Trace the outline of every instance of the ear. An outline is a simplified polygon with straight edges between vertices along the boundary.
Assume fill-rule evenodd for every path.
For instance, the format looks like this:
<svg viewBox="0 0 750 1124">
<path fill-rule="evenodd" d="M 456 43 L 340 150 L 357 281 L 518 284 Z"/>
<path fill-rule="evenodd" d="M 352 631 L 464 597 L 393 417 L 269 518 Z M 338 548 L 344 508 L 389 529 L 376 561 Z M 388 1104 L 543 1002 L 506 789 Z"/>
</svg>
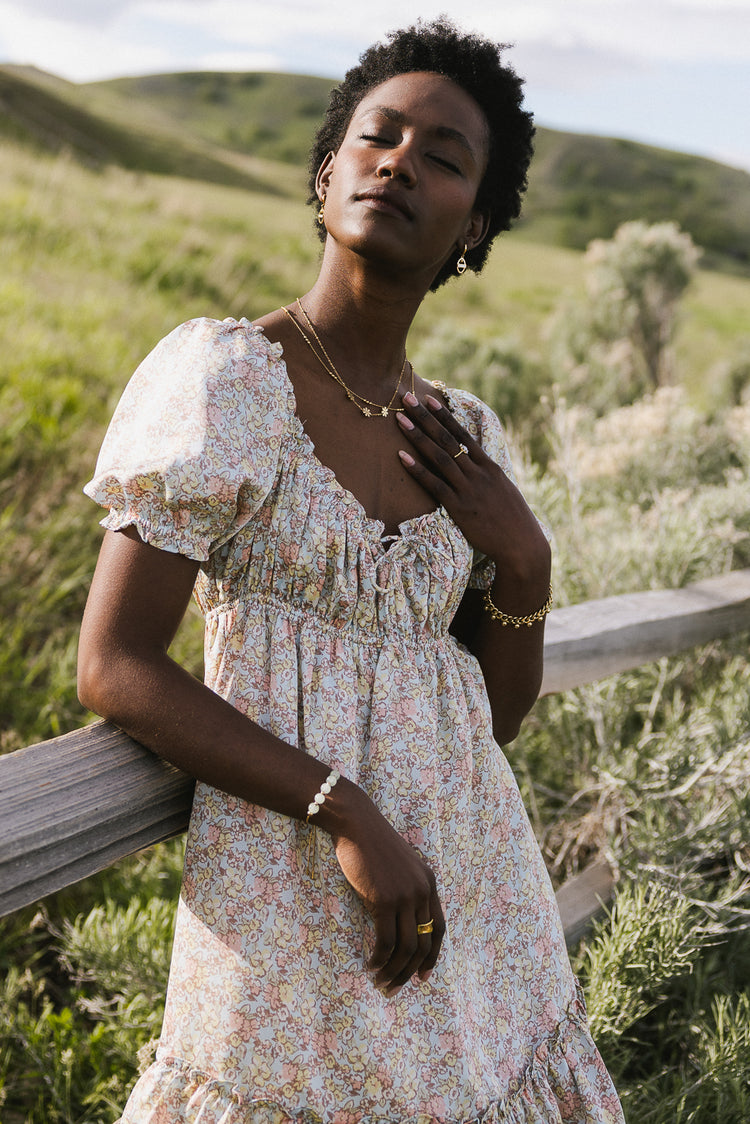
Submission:
<svg viewBox="0 0 750 1124">
<path fill-rule="evenodd" d="M 473 211 L 464 236 L 463 242 L 470 251 L 481 243 L 487 235 L 490 217 L 488 212 L 478 211 Z M 463 244 L 459 248 L 459 253 L 463 252 Z"/>
<path fill-rule="evenodd" d="M 316 176 L 315 185 L 318 197 L 322 202 L 328 189 L 331 175 L 333 171 L 336 156 L 333 151 L 329 151 L 322 163 Z"/>
</svg>

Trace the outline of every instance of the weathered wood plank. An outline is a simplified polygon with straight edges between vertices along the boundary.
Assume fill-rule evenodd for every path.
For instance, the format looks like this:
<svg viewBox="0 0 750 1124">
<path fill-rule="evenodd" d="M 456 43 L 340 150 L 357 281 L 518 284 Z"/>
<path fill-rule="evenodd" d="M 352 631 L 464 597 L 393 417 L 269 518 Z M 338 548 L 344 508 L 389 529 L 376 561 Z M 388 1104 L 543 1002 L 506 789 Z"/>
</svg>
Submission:
<svg viewBox="0 0 750 1124">
<path fill-rule="evenodd" d="M 192 780 L 139 745 L 110 723 L 102 722 L 0 758 L 0 917 L 111 865 L 116 860 L 186 830 L 194 785 Z"/>
<path fill-rule="evenodd" d="M 602 914 L 613 893 L 614 881 L 612 872 L 607 862 L 594 862 L 577 875 L 571 878 L 557 891 L 556 898 L 562 921 L 566 942 L 569 948 L 575 946 L 587 932 L 596 918 Z"/>
<path fill-rule="evenodd" d="M 541 694 L 551 694 L 595 681 L 703 643 L 750 629 L 750 568 L 697 582 L 680 589 L 649 591 L 596 600 L 556 610 L 548 618 L 545 636 L 545 669 Z"/>
<path fill-rule="evenodd" d="M 0 916 L 73 883 L 142 848 L 183 832 L 187 824 L 194 783 L 106 722 L 0 757 Z M 715 638 L 750 629 L 750 569 L 697 583 L 682 590 L 625 595 L 557 610 L 550 615 L 545 646 L 546 669 L 543 692 L 550 693 L 589 682 Z M 589 906 L 595 911 L 599 899 L 589 896 Z"/>
</svg>

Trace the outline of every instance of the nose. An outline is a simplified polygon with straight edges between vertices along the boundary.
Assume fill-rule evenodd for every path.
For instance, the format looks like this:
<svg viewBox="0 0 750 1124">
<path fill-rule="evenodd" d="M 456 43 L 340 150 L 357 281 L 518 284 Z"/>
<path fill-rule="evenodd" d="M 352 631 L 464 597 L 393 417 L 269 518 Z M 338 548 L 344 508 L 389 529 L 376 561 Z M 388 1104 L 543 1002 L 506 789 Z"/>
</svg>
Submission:
<svg viewBox="0 0 750 1124">
<path fill-rule="evenodd" d="M 386 179 L 391 178 L 397 179 L 408 186 L 413 186 L 416 182 L 416 170 L 412 156 L 404 145 L 399 145 L 384 153 L 378 165 L 377 172 L 378 177 Z"/>
</svg>

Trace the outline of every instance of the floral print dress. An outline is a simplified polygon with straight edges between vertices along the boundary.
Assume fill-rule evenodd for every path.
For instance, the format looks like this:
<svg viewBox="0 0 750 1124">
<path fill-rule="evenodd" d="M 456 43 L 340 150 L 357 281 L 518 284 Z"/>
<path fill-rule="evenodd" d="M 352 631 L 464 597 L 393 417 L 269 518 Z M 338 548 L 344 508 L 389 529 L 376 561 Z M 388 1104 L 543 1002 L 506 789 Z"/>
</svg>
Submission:
<svg viewBox="0 0 750 1124">
<path fill-rule="evenodd" d="M 129 1124 L 425 1124 L 477 1122 L 620 1124 L 620 1104 L 587 1029 L 583 1005 L 570 969 L 552 889 L 508 763 L 492 737 L 489 706 L 479 664 L 447 631 L 467 584 L 485 585 L 492 577 L 443 508 L 407 521 L 390 537 L 320 461 L 300 422 L 280 347 L 247 321 L 198 319 L 178 327 L 146 358 L 128 385 L 107 434 L 87 494 L 110 511 L 102 523 L 113 531 L 132 525 L 153 546 L 201 560 L 195 595 L 205 615 L 206 684 L 261 726 L 322 760 L 362 787 L 398 831 L 424 856 L 435 872 L 448 926 L 441 955 L 429 982 L 411 981 L 390 1000 L 375 989 L 364 966 L 374 942 L 370 918 L 344 878 L 325 832 L 198 783 L 190 827 L 163 1029 L 155 1061 L 140 1079 L 121 1118 Z M 467 392 L 449 391 L 450 404 L 457 417 L 507 472 L 511 471 L 499 422 L 487 407 Z M 306 853 L 314 832 L 312 869 Z"/>
</svg>

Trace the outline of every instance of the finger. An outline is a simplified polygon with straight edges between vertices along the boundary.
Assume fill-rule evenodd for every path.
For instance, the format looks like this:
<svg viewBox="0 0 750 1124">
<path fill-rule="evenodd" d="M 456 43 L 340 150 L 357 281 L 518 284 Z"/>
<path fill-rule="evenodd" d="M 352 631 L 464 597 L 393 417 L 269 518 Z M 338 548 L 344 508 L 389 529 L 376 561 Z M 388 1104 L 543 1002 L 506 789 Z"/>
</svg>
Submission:
<svg viewBox="0 0 750 1124">
<path fill-rule="evenodd" d="M 418 917 L 405 918 L 405 928 L 409 933 L 408 947 L 413 947 L 414 951 L 401 970 L 395 974 L 386 990 L 386 995 L 390 997 L 394 994 L 416 974 L 421 974 L 426 961 L 431 952 L 434 933 L 434 918 L 425 916 L 424 909 Z M 429 924 L 430 930 L 419 933 L 419 926 Z"/>
<path fill-rule="evenodd" d="M 450 410 L 442 403 L 432 395 L 425 395 L 425 405 L 430 414 L 434 418 L 454 437 L 458 444 L 472 448 L 474 452 L 481 451 L 481 446 L 471 434 L 458 421 Z"/>
<path fill-rule="evenodd" d="M 376 974 L 374 980 L 375 986 L 384 990 L 387 996 L 393 994 L 409 977 L 408 966 L 415 957 L 418 951 L 419 942 L 412 908 L 408 908 L 398 914 L 396 942 L 391 956 L 387 962 Z M 422 961 L 423 957 L 419 955 L 418 964 Z"/>
<path fill-rule="evenodd" d="M 397 934 L 396 915 L 391 913 L 374 916 L 375 941 L 372 953 L 367 963 L 368 969 L 376 974 L 375 979 L 384 971 L 392 956 L 397 942 Z"/>
<path fill-rule="evenodd" d="M 453 466 L 449 463 L 463 443 L 421 404 L 408 406 L 408 414 L 404 411 L 399 411 L 396 415 L 396 419 L 404 433 L 420 452 L 422 456 L 430 459 L 441 471 L 450 473 Z"/>
<path fill-rule="evenodd" d="M 446 506 L 450 499 L 455 493 L 442 477 L 430 471 L 424 464 L 419 462 L 409 453 L 405 450 L 399 450 L 398 454 L 404 466 L 412 477 L 442 506 Z"/>
<path fill-rule="evenodd" d="M 442 907 L 436 887 L 434 887 L 430 903 L 431 914 L 433 921 L 433 930 L 431 936 L 430 948 L 419 970 L 419 977 L 423 982 L 428 979 L 434 967 L 440 953 L 446 929 L 445 921 Z"/>
<path fill-rule="evenodd" d="M 404 435 L 418 453 L 422 464 L 433 470 L 455 490 L 459 490 L 466 474 L 457 463 L 459 456 L 468 462 L 467 445 L 457 443 L 456 439 L 442 428 L 434 438 L 422 428 L 414 425 L 409 418 L 399 413 L 397 419 Z M 435 494 L 435 489 L 421 479 L 420 482 Z"/>
<path fill-rule="evenodd" d="M 411 417 L 400 411 L 396 417 L 402 431 L 409 441 L 418 451 L 422 460 L 433 466 L 455 488 L 460 487 L 471 457 L 467 442 L 475 444 L 469 434 L 456 422 L 454 434 L 445 427 L 422 406 L 411 408 Z M 463 457 L 461 464 L 457 462 Z"/>
<path fill-rule="evenodd" d="M 455 455 L 461 445 L 465 446 L 471 457 L 482 454 L 481 446 L 444 405 L 431 395 L 425 395 L 424 404 L 420 403 L 414 395 L 408 394 L 403 397 L 404 409 L 410 420 L 431 437 L 439 447 L 444 448 L 451 456 Z"/>
</svg>

